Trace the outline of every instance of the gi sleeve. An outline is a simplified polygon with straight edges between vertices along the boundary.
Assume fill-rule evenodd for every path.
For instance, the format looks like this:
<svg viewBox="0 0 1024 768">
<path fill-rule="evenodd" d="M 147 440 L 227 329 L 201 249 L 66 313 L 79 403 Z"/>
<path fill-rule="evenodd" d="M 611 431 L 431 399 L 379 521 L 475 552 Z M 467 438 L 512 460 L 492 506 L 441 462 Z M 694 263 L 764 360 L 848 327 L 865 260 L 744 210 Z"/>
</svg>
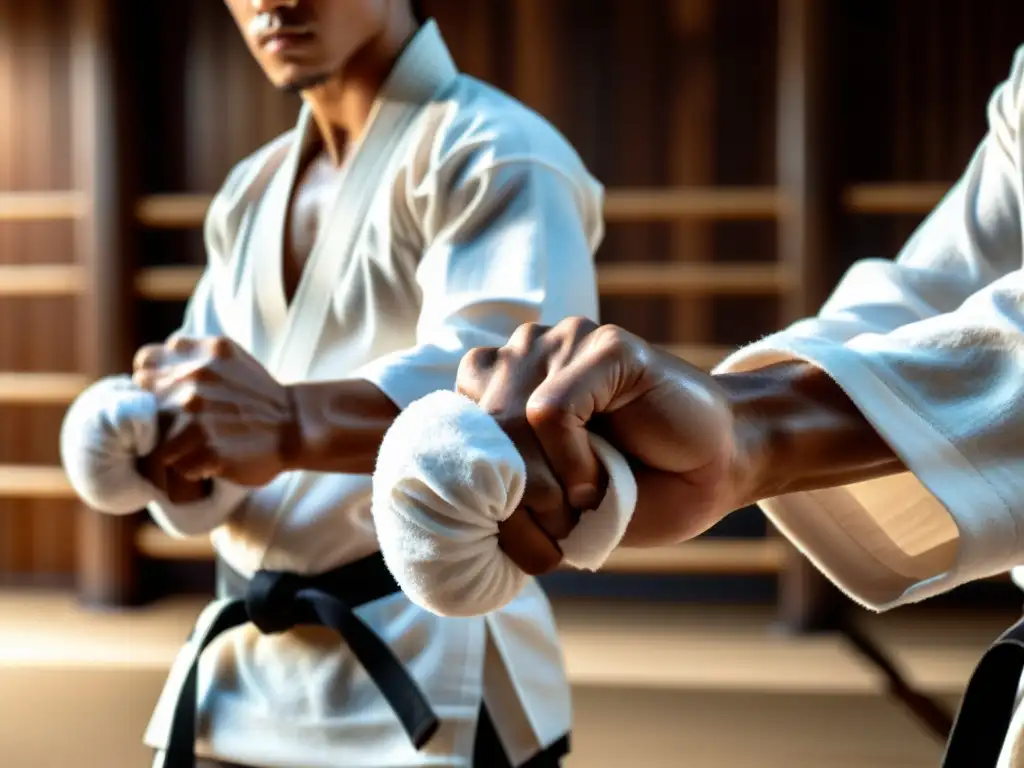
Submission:
<svg viewBox="0 0 1024 768">
<path fill-rule="evenodd" d="M 1024 282 L 1022 278 L 1020 88 L 1024 58 L 1019 50 L 1009 79 L 997 88 L 989 104 L 989 130 L 962 178 L 917 231 L 896 261 L 866 261 L 854 266 L 816 318 L 805 320 L 732 355 L 717 371 L 751 370 L 785 359 L 805 360 L 828 372 L 907 466 L 908 473 L 835 489 L 793 494 L 760 502 L 768 517 L 841 589 L 864 606 L 879 610 L 942 593 L 969 581 L 995 575 L 1024 562 L 1024 454 L 1019 447 L 1024 430 Z"/>
<path fill-rule="evenodd" d="M 415 346 L 372 361 L 355 375 L 370 381 L 402 409 L 430 392 L 453 388 L 460 359 L 474 346 L 502 346 L 520 324 L 528 323 L 552 324 L 569 315 L 597 318 L 597 292 L 593 256 L 602 236 L 602 189 L 588 177 L 576 178 L 555 165 L 530 157 L 503 156 L 489 147 L 471 143 L 454 149 L 429 176 L 429 193 L 410 203 L 416 226 L 426 244 L 415 274 L 422 300 L 415 332 Z"/>
</svg>

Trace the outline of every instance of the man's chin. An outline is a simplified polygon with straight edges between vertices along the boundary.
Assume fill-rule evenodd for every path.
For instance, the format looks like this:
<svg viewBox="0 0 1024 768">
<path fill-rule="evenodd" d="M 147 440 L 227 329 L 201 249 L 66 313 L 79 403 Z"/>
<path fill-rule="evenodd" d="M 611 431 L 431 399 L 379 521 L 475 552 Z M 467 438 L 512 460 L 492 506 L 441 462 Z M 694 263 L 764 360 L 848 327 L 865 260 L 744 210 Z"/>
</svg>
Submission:
<svg viewBox="0 0 1024 768">
<path fill-rule="evenodd" d="M 323 72 L 311 75 L 303 75 L 290 77 L 276 84 L 276 87 L 283 92 L 297 94 L 324 84 L 330 79 L 330 73 Z"/>
</svg>

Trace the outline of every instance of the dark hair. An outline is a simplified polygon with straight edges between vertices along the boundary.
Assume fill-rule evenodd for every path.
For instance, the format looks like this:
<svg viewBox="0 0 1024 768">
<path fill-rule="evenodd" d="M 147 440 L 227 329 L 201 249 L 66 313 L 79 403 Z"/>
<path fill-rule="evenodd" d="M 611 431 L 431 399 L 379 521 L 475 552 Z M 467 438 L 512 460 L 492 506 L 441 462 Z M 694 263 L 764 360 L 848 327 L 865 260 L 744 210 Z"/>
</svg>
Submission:
<svg viewBox="0 0 1024 768">
<path fill-rule="evenodd" d="M 427 21 L 429 17 L 424 11 L 422 0 L 411 0 L 411 8 L 414 17 L 418 24 L 423 24 Z"/>
</svg>

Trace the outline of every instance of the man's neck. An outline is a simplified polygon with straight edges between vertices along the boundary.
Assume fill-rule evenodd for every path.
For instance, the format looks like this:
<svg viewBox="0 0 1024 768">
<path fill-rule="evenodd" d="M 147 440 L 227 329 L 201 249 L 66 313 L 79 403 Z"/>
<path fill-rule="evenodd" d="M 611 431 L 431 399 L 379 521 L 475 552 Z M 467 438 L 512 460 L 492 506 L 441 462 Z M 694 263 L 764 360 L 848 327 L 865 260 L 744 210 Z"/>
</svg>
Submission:
<svg viewBox="0 0 1024 768">
<path fill-rule="evenodd" d="M 355 54 L 340 72 L 322 84 L 303 92 L 302 97 L 309 107 L 319 130 L 324 149 L 336 167 L 344 162 L 347 146 L 360 138 L 368 122 L 375 100 L 407 44 L 417 31 L 416 23 L 411 18 L 397 17 L 389 22 L 384 32 Z"/>
</svg>

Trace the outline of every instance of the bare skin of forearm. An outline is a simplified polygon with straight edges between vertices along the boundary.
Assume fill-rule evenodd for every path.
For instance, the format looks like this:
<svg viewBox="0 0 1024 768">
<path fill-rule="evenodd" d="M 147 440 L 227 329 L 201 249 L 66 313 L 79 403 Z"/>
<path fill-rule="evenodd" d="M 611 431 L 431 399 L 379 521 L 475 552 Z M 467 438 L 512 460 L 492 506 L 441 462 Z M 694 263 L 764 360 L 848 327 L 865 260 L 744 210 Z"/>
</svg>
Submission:
<svg viewBox="0 0 1024 768">
<path fill-rule="evenodd" d="M 834 380 L 818 368 L 802 362 L 787 362 L 750 372 L 715 376 L 727 395 L 739 422 L 741 440 L 748 439 L 757 463 L 751 468 L 754 481 L 742 501 L 744 505 L 783 494 L 839 486 L 898 473 L 906 468 Z"/>
<path fill-rule="evenodd" d="M 290 432 L 283 439 L 282 453 L 287 469 L 346 474 L 369 474 L 373 472 L 377 455 L 385 433 L 399 413 L 399 408 L 376 387 L 367 381 L 353 380 L 299 384 L 289 387 L 295 416 Z"/>
</svg>

